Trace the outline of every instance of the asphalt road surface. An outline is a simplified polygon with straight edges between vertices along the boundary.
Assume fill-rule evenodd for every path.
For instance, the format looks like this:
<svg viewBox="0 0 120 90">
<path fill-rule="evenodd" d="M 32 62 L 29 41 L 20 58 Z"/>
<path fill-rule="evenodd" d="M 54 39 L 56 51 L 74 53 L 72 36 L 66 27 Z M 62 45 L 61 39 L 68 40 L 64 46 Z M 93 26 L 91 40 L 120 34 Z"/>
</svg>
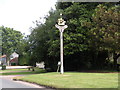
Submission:
<svg viewBox="0 0 120 90">
<path fill-rule="evenodd" d="M 12 78 L 4 77 L 0 77 L 0 90 L 42 90 L 41 89 L 45 90 L 47 88 L 40 86 L 36 85 L 25 82 L 19 81 L 13 81 Z M 4 89 L 4 88 L 5 88 L 6 89 Z M 10 89 L 7 89 L 8 88 Z"/>
</svg>

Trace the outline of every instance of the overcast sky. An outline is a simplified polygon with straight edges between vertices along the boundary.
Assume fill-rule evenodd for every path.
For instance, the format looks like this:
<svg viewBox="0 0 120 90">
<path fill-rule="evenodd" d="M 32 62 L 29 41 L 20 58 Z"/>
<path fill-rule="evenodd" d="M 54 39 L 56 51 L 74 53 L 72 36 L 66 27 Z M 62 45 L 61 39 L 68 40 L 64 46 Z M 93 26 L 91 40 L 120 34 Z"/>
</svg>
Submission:
<svg viewBox="0 0 120 90">
<path fill-rule="evenodd" d="M 58 0 L 0 0 L 0 26 L 2 26 L 2 25 L 6 27 L 14 28 L 16 30 L 22 31 L 21 32 L 26 34 L 26 35 L 30 34 L 30 29 L 28 28 L 33 27 L 35 26 L 32 21 L 41 20 L 38 18 L 43 17 L 48 14 L 48 12 L 52 7 L 54 10 L 55 6 L 55 2 Z"/>
</svg>

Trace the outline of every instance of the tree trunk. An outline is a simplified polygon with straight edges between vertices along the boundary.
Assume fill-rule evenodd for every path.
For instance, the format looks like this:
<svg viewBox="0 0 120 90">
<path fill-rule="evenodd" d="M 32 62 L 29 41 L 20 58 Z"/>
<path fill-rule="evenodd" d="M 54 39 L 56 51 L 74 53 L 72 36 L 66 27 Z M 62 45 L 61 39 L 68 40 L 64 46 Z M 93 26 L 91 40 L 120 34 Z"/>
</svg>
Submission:
<svg viewBox="0 0 120 90">
<path fill-rule="evenodd" d="M 120 55 L 120 54 L 118 54 L 114 52 L 113 54 L 114 64 L 113 62 L 114 66 L 114 69 L 117 70 L 117 60 Z"/>
<path fill-rule="evenodd" d="M 6 62 L 9 67 L 10 65 L 10 60 L 7 54 L 7 62 Z"/>
</svg>

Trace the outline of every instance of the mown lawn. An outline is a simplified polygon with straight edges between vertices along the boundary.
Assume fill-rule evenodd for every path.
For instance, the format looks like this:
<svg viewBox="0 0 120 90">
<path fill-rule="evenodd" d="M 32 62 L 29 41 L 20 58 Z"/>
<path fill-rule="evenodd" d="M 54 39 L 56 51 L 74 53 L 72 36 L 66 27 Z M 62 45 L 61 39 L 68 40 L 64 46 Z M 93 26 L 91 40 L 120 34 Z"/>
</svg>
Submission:
<svg viewBox="0 0 120 90">
<path fill-rule="evenodd" d="M 0 70 L 2 73 L 0 73 L 0 75 L 17 75 L 30 74 L 37 74 L 47 72 L 43 69 L 35 68 L 34 67 L 35 71 L 30 70 L 30 71 L 27 69 L 18 69 L 4 70 Z"/>
<path fill-rule="evenodd" d="M 29 69 L 7 69 L 9 70 L 5 69 L 7 70 L 0 70 L 0 72 L 8 72 L 11 71 L 9 72 L 16 71 L 25 71 Z"/>
<path fill-rule="evenodd" d="M 54 73 L 47 73 L 32 75 L 30 75 L 26 77 L 20 78 L 20 80 L 22 80 L 36 83 L 42 85 L 49 86 L 55 88 L 117 88 L 118 86 L 118 73 L 88 73 L 72 72 L 67 72 L 62 75 L 58 73 L 52 72 Z"/>
</svg>

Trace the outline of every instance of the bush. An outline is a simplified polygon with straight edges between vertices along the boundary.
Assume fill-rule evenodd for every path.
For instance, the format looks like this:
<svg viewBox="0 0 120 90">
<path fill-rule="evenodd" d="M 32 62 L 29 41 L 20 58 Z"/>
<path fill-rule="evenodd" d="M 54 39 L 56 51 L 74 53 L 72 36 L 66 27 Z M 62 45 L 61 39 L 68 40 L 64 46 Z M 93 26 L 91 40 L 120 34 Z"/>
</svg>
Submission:
<svg viewBox="0 0 120 90">
<path fill-rule="evenodd" d="M 2 68 L 2 70 L 6 70 L 6 65 L 3 65 Z"/>
</svg>

